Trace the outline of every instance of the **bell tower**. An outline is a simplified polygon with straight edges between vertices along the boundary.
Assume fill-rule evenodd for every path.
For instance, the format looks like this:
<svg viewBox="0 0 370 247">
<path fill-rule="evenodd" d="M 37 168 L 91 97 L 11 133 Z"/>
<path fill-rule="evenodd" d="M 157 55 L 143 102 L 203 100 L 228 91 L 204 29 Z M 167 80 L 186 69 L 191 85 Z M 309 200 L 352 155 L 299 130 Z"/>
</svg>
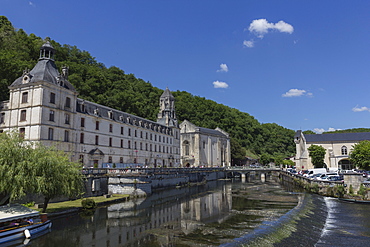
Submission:
<svg viewBox="0 0 370 247">
<path fill-rule="evenodd" d="M 169 127 L 178 127 L 178 124 L 176 116 L 175 107 L 175 103 L 174 105 L 175 100 L 174 96 L 173 96 L 168 88 L 166 88 L 166 89 L 163 93 L 160 98 L 160 110 L 158 114 L 157 121 L 159 123 L 165 125 Z"/>
</svg>

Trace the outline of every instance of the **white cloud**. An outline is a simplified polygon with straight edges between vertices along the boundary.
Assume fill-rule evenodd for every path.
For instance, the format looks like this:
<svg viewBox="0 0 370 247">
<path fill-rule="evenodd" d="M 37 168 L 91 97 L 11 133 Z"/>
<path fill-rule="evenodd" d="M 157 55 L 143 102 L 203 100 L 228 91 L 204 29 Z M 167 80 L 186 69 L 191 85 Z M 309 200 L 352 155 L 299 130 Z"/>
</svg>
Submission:
<svg viewBox="0 0 370 247">
<path fill-rule="evenodd" d="M 255 47 L 254 46 L 254 41 L 252 40 L 246 41 L 248 40 L 244 40 L 243 43 L 243 45 L 249 48 Z"/>
<path fill-rule="evenodd" d="M 228 84 L 224 82 L 219 81 L 215 81 L 213 82 L 214 88 L 228 88 Z"/>
<path fill-rule="evenodd" d="M 32 6 L 34 6 L 34 3 L 30 1 L 29 0 L 29 5 Z"/>
<path fill-rule="evenodd" d="M 370 108 L 364 106 L 362 107 L 355 106 L 357 107 L 352 108 L 352 111 L 356 112 L 369 111 L 370 113 Z"/>
<path fill-rule="evenodd" d="M 289 91 L 284 94 L 282 94 L 282 97 L 298 97 L 303 96 L 305 95 L 309 97 L 313 97 L 313 94 L 306 91 L 307 90 L 294 89 L 290 89 Z"/>
<path fill-rule="evenodd" d="M 271 30 L 275 30 L 277 31 L 291 34 L 294 30 L 293 26 L 283 21 L 282 20 L 277 23 L 270 23 L 265 19 L 255 19 L 257 20 L 253 20 L 248 29 L 250 32 L 255 33 L 257 37 L 262 38 Z"/>
<path fill-rule="evenodd" d="M 313 131 L 317 134 L 322 134 L 324 132 L 332 132 L 338 130 L 342 130 L 340 129 L 336 129 L 331 127 L 327 130 L 326 130 L 322 128 L 315 128 Z"/>
<path fill-rule="evenodd" d="M 228 66 L 225 64 L 220 64 L 220 69 L 216 71 L 219 72 L 228 72 Z"/>
</svg>

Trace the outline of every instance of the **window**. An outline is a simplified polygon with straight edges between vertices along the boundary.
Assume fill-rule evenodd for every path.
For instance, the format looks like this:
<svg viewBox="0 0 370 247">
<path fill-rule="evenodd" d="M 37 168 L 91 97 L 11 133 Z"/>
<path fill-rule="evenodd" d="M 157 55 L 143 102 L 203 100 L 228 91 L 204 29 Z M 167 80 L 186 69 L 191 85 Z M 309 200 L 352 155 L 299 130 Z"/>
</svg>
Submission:
<svg viewBox="0 0 370 247">
<path fill-rule="evenodd" d="M 161 142 L 161 136 L 159 136 L 159 142 Z"/>
<path fill-rule="evenodd" d="M 95 145 L 99 145 L 99 137 L 97 134 L 95 137 Z"/>
<path fill-rule="evenodd" d="M 65 124 L 70 124 L 70 115 L 69 114 L 65 114 Z"/>
<path fill-rule="evenodd" d="M 140 131 L 140 138 L 143 138 L 143 133 L 144 132 Z"/>
<path fill-rule="evenodd" d="M 109 126 L 109 132 L 113 132 L 113 125 L 111 123 Z"/>
<path fill-rule="evenodd" d="M 65 130 L 64 135 L 64 140 L 65 142 L 69 142 L 69 131 Z"/>
<path fill-rule="evenodd" d="M 343 155 L 347 155 L 348 154 L 347 147 L 346 146 L 342 146 L 341 150 L 341 154 Z"/>
<path fill-rule="evenodd" d="M 84 133 L 80 133 L 80 143 L 84 143 Z"/>
<path fill-rule="evenodd" d="M 55 115 L 53 110 L 50 110 L 49 117 L 49 121 L 53 121 L 54 123 L 54 115 Z"/>
<path fill-rule="evenodd" d="M 152 151 L 152 144 L 150 144 L 150 151 Z"/>
<path fill-rule="evenodd" d="M 25 136 L 25 128 L 20 128 L 19 131 L 21 139 L 22 138 L 26 137 Z"/>
<path fill-rule="evenodd" d="M 154 151 L 157 152 L 157 145 L 154 145 Z"/>
<path fill-rule="evenodd" d="M 1 113 L 0 120 L 0 124 L 5 123 L 5 113 Z"/>
<path fill-rule="evenodd" d="M 84 162 L 84 155 L 79 155 L 79 162 L 83 164 Z"/>
<path fill-rule="evenodd" d="M 21 121 L 26 121 L 26 110 L 21 110 L 20 122 Z"/>
<path fill-rule="evenodd" d="M 80 122 L 81 126 L 81 127 L 85 127 L 85 118 L 81 118 L 81 124 Z"/>
<path fill-rule="evenodd" d="M 140 150 L 143 150 L 141 141 L 140 144 Z"/>
<path fill-rule="evenodd" d="M 109 141 L 109 145 L 111 148 L 112 144 L 112 138 L 110 136 Z"/>
<path fill-rule="evenodd" d="M 146 139 L 148 139 L 148 133 L 146 131 Z"/>
<path fill-rule="evenodd" d="M 128 144 L 128 149 L 131 149 L 131 143 L 129 139 Z"/>
<path fill-rule="evenodd" d="M 68 108 L 72 107 L 71 106 L 71 98 L 67 97 L 66 98 L 65 107 Z"/>
<path fill-rule="evenodd" d="M 137 136 L 137 130 L 135 130 L 134 135 L 136 138 Z"/>
<path fill-rule="evenodd" d="M 203 149 L 207 148 L 206 147 L 206 143 L 207 142 L 203 141 Z"/>
<path fill-rule="evenodd" d="M 123 163 L 123 157 L 120 157 L 120 163 Z"/>
<path fill-rule="evenodd" d="M 131 129 L 129 127 L 128 132 L 128 136 L 131 136 Z"/>
<path fill-rule="evenodd" d="M 96 121 L 96 130 L 99 130 L 99 121 Z"/>
<path fill-rule="evenodd" d="M 150 134 L 150 140 L 152 140 L 152 134 Z"/>
<path fill-rule="evenodd" d="M 109 156 L 108 159 L 108 163 L 112 163 L 112 156 Z"/>
<path fill-rule="evenodd" d="M 48 140 L 53 140 L 54 130 L 53 128 L 49 128 L 48 131 Z"/>
<path fill-rule="evenodd" d="M 28 101 L 28 92 L 24 92 L 23 94 L 22 92 L 22 103 L 27 103 Z"/>
<path fill-rule="evenodd" d="M 184 141 L 183 146 L 185 151 L 185 155 L 189 155 L 189 142 L 188 141 Z"/>
<path fill-rule="evenodd" d="M 55 103 L 55 93 L 50 93 L 50 103 L 56 104 Z"/>
<path fill-rule="evenodd" d="M 124 127 L 121 127 L 121 135 L 125 134 L 124 133 Z"/>
<path fill-rule="evenodd" d="M 121 139 L 120 143 L 120 147 L 123 148 L 123 139 Z"/>
<path fill-rule="evenodd" d="M 134 148 L 136 151 L 137 147 L 137 142 L 134 142 Z"/>
</svg>

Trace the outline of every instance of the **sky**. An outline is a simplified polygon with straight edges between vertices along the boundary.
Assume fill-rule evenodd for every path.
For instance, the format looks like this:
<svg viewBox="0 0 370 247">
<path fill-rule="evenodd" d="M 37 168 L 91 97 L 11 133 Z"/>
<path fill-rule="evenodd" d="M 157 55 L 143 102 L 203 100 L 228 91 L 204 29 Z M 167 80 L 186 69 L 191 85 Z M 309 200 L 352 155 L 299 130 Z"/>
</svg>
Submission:
<svg viewBox="0 0 370 247">
<path fill-rule="evenodd" d="M 172 91 L 185 91 L 197 96 L 203 97 L 250 114 L 261 123 L 275 123 L 292 130 L 312 130 L 318 133 L 331 130 L 357 128 L 370 128 L 370 1 L 318 0 L 229 0 L 108 0 L 104 1 L 86 0 L 71 1 L 41 0 L 0 0 L 0 15 L 6 16 L 14 27 L 43 38 L 49 37 L 59 43 L 71 45 L 88 52 L 107 67 L 115 66 L 163 90 L 167 87 Z"/>
</svg>

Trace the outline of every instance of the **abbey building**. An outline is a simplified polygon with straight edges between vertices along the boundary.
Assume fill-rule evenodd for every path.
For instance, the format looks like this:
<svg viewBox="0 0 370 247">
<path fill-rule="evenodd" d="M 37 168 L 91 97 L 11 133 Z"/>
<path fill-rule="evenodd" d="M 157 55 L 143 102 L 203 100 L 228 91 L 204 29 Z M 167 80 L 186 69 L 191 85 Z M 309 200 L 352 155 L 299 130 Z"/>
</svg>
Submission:
<svg viewBox="0 0 370 247">
<path fill-rule="evenodd" d="M 58 150 L 62 150 L 69 154 L 72 161 L 81 162 L 86 167 L 123 167 L 134 166 L 163 167 L 182 167 L 180 140 L 180 128 L 176 116 L 174 98 L 167 87 L 159 100 L 160 108 L 156 122 L 78 98 L 78 93 L 68 80 L 68 67 L 63 67 L 60 74 L 54 62 L 54 49 L 48 41 L 41 47 L 39 61 L 31 71 L 25 70 L 22 76 L 17 79 L 9 86 L 10 92 L 10 97 L 8 101 L 1 102 L 0 109 L 0 131 L 16 129 L 28 140 L 41 143 L 48 146 L 55 146 Z"/>
</svg>

